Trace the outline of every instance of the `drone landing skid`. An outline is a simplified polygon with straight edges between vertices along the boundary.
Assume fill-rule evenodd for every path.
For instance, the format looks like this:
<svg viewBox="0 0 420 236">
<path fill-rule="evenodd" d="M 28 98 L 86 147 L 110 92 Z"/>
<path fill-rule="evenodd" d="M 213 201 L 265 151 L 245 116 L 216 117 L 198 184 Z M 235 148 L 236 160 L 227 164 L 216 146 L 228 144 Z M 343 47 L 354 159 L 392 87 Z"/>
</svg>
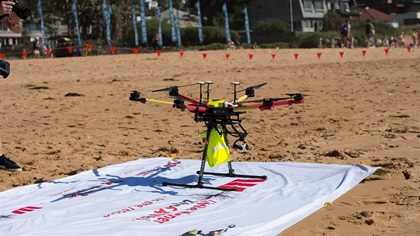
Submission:
<svg viewBox="0 0 420 236">
<path fill-rule="evenodd" d="M 190 188 L 195 188 L 210 189 L 224 191 L 240 191 L 234 187 L 231 188 L 227 187 L 219 187 L 207 186 L 203 185 L 202 181 L 194 185 L 192 184 L 183 184 L 173 183 L 163 182 L 162 185 L 165 186 L 174 186 Z M 265 176 L 260 176 L 248 175 L 229 173 L 225 173 L 207 172 L 203 172 L 203 174 L 209 175 L 213 175 L 226 177 L 237 178 L 252 178 L 263 179 L 267 179 L 267 177 Z M 198 172 L 196 173 L 200 175 L 200 171 L 196 171 Z"/>
<path fill-rule="evenodd" d="M 205 186 L 201 184 L 192 185 L 188 184 L 181 184 L 173 183 L 163 182 L 162 185 L 165 186 L 175 186 L 189 188 L 195 188 L 208 189 L 224 191 L 237 191 L 237 189 L 235 188 L 223 188 L 219 187 Z"/>
<path fill-rule="evenodd" d="M 226 177 L 239 178 L 255 178 L 262 179 L 266 179 L 268 178 L 264 175 L 262 176 L 246 175 L 241 174 L 227 173 L 223 173 L 209 172 L 205 172 L 202 174 L 213 175 Z M 197 171 L 197 174 L 199 174 L 199 171 Z"/>
</svg>

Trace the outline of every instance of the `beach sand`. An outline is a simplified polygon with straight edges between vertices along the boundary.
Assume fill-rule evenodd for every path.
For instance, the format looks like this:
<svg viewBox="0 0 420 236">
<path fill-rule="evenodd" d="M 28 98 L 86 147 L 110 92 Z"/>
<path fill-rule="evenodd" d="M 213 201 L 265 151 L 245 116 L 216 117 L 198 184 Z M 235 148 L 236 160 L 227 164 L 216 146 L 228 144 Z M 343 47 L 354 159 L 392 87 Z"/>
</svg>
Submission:
<svg viewBox="0 0 420 236">
<path fill-rule="evenodd" d="M 256 91 L 256 98 L 281 97 L 286 93 L 306 93 L 305 103 L 263 112 L 258 111 L 246 113 L 243 123 L 249 134 L 247 140 L 252 150 L 245 154 L 233 152 L 233 161 L 296 162 L 339 164 L 365 163 L 370 166 L 382 166 L 380 170 L 335 201 L 287 230 L 280 235 L 420 235 L 419 155 L 420 151 L 420 49 L 412 49 L 392 48 L 387 55 L 382 48 L 368 48 L 364 57 L 361 49 L 306 49 L 209 51 L 205 60 L 200 52 L 185 51 L 182 58 L 179 53 L 150 54 L 94 56 L 75 58 L 24 59 L 11 61 L 11 74 L 6 80 L 0 79 L 0 130 L 4 153 L 23 167 L 23 171 L 16 173 L 0 171 L 0 191 L 20 186 L 54 180 L 95 168 L 146 157 L 167 156 L 172 153 L 183 159 L 200 159 L 202 150 L 200 136 L 205 124 L 193 122 L 193 114 L 171 108 L 129 101 L 130 91 L 139 90 L 148 98 L 170 100 L 167 93 L 150 93 L 154 89 L 212 80 L 211 97 L 232 99 L 232 80 L 241 82 L 240 89 L 265 82 L 270 83 Z M 199 98 L 198 86 L 180 87 L 182 94 Z M 227 60 L 226 53 L 231 53 Z"/>
</svg>

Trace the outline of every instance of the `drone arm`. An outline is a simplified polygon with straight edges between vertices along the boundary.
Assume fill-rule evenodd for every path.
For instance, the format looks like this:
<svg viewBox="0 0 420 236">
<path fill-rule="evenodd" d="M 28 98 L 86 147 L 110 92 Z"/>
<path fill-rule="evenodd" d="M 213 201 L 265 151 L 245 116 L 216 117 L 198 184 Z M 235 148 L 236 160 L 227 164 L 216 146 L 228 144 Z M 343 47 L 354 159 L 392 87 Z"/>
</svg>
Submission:
<svg viewBox="0 0 420 236">
<path fill-rule="evenodd" d="M 207 111 L 207 108 L 203 107 L 198 107 L 194 105 L 188 105 L 187 104 L 186 109 L 192 112 L 194 112 L 198 110 L 199 112 L 203 112 L 203 113 Z"/>
<path fill-rule="evenodd" d="M 244 101 L 248 98 L 248 95 L 244 95 L 240 97 L 234 102 L 239 103 L 240 103 Z"/>
<path fill-rule="evenodd" d="M 158 100 L 152 99 L 144 98 L 145 102 L 143 103 L 151 103 L 159 105 L 164 105 L 173 106 L 174 104 L 174 102 L 170 102 Z"/>
<path fill-rule="evenodd" d="M 273 107 L 280 106 L 291 106 L 289 105 L 304 103 L 304 101 L 303 99 L 295 101 L 296 100 L 285 100 L 273 102 L 269 104 L 247 104 L 246 106 L 242 107 L 237 107 L 232 110 L 235 112 L 245 112 L 259 109 L 259 110 L 263 111 L 266 110 L 271 110 L 275 108 Z"/>
<path fill-rule="evenodd" d="M 276 106 L 289 105 L 289 106 L 295 104 L 299 104 L 304 103 L 304 100 L 302 99 L 300 100 L 288 100 L 273 102 L 273 106 Z"/>
<path fill-rule="evenodd" d="M 190 97 L 179 94 L 177 94 L 176 97 L 180 99 L 188 102 L 193 104 L 194 105 L 195 105 L 199 104 L 199 101 L 195 99 L 191 98 Z"/>
</svg>

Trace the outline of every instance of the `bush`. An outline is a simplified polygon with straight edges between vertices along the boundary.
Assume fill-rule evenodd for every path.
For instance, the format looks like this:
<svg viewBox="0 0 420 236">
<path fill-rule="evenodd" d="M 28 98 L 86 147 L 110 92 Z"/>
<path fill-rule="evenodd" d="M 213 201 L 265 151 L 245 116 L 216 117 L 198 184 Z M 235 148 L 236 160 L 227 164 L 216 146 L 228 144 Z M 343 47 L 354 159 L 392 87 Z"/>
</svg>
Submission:
<svg viewBox="0 0 420 236">
<path fill-rule="evenodd" d="M 267 35 L 271 34 L 278 33 L 288 32 L 290 27 L 289 24 L 279 20 L 259 20 L 256 25 L 253 29 L 253 33 L 263 35 Z"/>
<path fill-rule="evenodd" d="M 219 43 L 213 43 L 206 46 L 207 51 L 208 50 L 224 50 L 225 48 L 225 44 Z"/>
<path fill-rule="evenodd" d="M 309 33 L 302 33 L 299 38 L 298 41 L 298 47 L 301 48 L 317 48 L 319 44 L 320 38 L 323 38 L 323 34 L 319 32 L 313 32 Z"/>
<path fill-rule="evenodd" d="M 279 48 L 289 48 L 289 44 L 284 42 L 279 42 L 275 43 L 270 43 L 260 44 L 259 47 L 262 48 L 266 49 L 268 48 L 272 49 Z"/>
<path fill-rule="evenodd" d="M 341 26 L 344 22 L 345 18 L 344 20 L 339 14 L 334 11 L 330 11 L 326 13 L 323 19 L 323 31 L 339 31 Z"/>
</svg>

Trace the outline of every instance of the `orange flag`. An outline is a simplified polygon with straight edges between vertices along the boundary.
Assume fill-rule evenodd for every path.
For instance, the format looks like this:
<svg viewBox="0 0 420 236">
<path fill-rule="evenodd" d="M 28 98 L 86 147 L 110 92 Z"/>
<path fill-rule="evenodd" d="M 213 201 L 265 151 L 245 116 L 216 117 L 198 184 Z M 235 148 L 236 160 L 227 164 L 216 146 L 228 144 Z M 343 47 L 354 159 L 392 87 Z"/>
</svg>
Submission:
<svg viewBox="0 0 420 236">
<path fill-rule="evenodd" d="M 116 47 L 115 46 L 111 46 L 110 49 L 111 53 L 114 54 L 116 49 Z"/>
</svg>

